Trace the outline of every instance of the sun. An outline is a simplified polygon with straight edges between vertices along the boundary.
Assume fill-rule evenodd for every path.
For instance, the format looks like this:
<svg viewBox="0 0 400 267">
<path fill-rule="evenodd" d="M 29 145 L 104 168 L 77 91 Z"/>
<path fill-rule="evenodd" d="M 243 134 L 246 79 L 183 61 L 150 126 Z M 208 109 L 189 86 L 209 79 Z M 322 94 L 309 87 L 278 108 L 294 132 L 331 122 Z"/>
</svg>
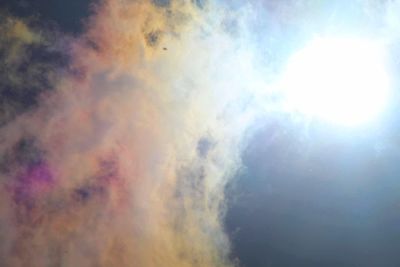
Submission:
<svg viewBox="0 0 400 267">
<path fill-rule="evenodd" d="M 375 119 L 384 109 L 387 104 L 390 92 L 390 81 L 385 62 L 385 51 L 377 42 L 361 39 L 337 38 L 317 38 L 293 55 L 289 60 L 282 78 L 282 86 L 285 103 L 291 110 L 310 117 L 345 126 L 354 126 L 366 123 Z"/>
</svg>

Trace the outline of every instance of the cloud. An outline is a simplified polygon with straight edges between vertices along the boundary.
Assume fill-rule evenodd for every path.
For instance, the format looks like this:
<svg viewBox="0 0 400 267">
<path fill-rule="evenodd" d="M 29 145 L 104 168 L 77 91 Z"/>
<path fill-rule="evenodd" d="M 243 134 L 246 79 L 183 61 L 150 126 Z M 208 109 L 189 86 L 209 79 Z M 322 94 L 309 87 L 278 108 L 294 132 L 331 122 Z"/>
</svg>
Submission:
<svg viewBox="0 0 400 267">
<path fill-rule="evenodd" d="M 0 58 L 2 62 L 0 69 L 0 92 L 2 96 L 0 103 L 0 125 L 4 125 L 18 115 L 28 110 L 37 105 L 37 98 L 43 92 L 51 89 L 57 78 L 57 68 L 62 62 L 66 60 L 59 48 L 58 42 L 61 42 L 63 38 L 59 40 L 52 40 L 50 30 L 44 30 L 29 26 L 35 22 L 32 18 L 23 20 L 12 16 L 4 11 L 0 11 L 0 32 L 1 36 L 0 45 Z"/>
<path fill-rule="evenodd" d="M 264 1 L 241 2 L 105 0 L 93 5 L 93 14 L 86 22 L 86 31 L 78 37 L 73 38 L 32 26 L 27 22 L 9 17 L 2 19 L 0 50 L 7 68 L 1 70 L 1 92 L 7 96 L 2 103 L 0 138 L 0 241 L 0 265 L 5 266 L 221 266 L 235 265 L 229 258 L 230 245 L 223 226 L 225 207 L 224 189 L 227 182 L 241 167 L 240 156 L 256 120 L 273 110 L 270 83 L 283 58 L 292 48 L 287 40 L 300 41 L 288 32 L 307 28 L 306 19 L 293 17 L 300 5 L 290 9 L 288 2 L 268 6 Z M 277 8 L 282 16 L 262 22 L 263 15 L 272 16 Z M 51 53 L 50 61 L 42 60 L 45 53 Z M 57 54 L 68 59 L 60 65 Z M 23 99 L 36 100 L 25 105 Z"/>
<path fill-rule="evenodd" d="M 2 155 L 1 230 L 0 235 L 5 242 L 0 246 L 3 266 L 94 266 L 229 266 L 229 243 L 223 229 L 222 218 L 224 211 L 224 186 L 227 180 L 240 166 L 239 154 L 242 134 L 251 117 L 246 111 L 248 79 L 249 53 L 244 51 L 227 31 L 222 18 L 214 18 L 204 11 L 212 6 L 202 2 L 158 1 L 127 1 L 107 0 L 94 7 L 94 15 L 87 22 L 87 32 L 66 44 L 71 61 L 53 85 L 51 92 L 41 97 L 35 110 L 19 114 L 18 118 L 0 129 L 2 138 L 0 149 Z M 26 54 L 26 46 L 43 42 L 41 34 L 33 32 L 26 24 L 19 22 L 7 27 L 7 33 L 18 36 L 17 53 L 6 52 L 14 67 L 31 60 Z M 36 82 L 39 77 L 29 77 L 29 81 Z M 13 83 L 12 88 L 21 88 Z"/>
</svg>

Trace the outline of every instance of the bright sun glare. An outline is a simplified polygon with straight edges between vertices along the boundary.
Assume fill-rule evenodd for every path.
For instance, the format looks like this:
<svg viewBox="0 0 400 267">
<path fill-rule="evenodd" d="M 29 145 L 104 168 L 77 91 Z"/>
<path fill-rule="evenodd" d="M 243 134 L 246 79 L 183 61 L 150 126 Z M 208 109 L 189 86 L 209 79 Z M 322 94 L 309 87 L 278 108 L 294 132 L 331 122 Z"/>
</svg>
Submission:
<svg viewBox="0 0 400 267">
<path fill-rule="evenodd" d="M 384 51 L 376 42 L 359 39 L 318 38 L 314 40 L 291 57 L 283 76 L 283 85 L 285 100 L 290 109 L 305 115 L 345 126 L 351 126 L 363 124 L 377 117 L 383 110 L 388 101 L 390 87 L 389 76 L 386 69 Z"/>
</svg>

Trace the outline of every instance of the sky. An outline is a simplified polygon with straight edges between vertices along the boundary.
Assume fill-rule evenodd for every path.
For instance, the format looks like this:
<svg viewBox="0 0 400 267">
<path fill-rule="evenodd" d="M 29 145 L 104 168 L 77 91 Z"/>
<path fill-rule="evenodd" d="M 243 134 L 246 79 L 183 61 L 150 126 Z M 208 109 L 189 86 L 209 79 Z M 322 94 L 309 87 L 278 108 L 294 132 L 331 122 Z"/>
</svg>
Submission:
<svg viewBox="0 0 400 267">
<path fill-rule="evenodd" d="M 400 267 L 400 165 L 400 129 L 397 73 L 400 53 L 400 1 L 222 0 L 77 0 L 73 1 L 49 0 L 0 0 L 0 211 L 0 266 L 130 266 L 148 267 L 164 266 L 305 267 L 330 266 Z M 355 36 L 383 42 L 388 52 L 387 66 L 394 90 L 385 111 L 378 120 L 364 126 L 349 128 L 293 112 L 282 105 L 276 86 L 291 56 L 312 39 L 321 36 Z"/>
</svg>

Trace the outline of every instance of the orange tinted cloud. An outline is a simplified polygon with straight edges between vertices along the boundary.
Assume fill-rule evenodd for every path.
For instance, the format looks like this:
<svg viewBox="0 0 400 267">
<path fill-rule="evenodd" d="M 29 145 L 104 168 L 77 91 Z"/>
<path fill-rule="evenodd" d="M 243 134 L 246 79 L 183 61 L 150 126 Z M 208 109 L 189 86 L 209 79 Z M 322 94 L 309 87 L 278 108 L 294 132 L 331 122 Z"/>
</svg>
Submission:
<svg viewBox="0 0 400 267">
<path fill-rule="evenodd" d="M 226 28 L 224 21 L 229 14 L 222 9 L 214 9 L 211 3 L 203 9 L 190 1 L 173 1 L 168 5 L 157 5 L 150 1 L 106 0 L 94 8 L 95 13 L 87 22 L 87 31 L 68 45 L 71 62 L 56 83 L 52 92 L 41 96 L 39 105 L 34 111 L 23 114 L 0 130 L 1 139 L 0 151 L 4 155 L 2 164 L 10 166 L 1 172 L 2 189 L 0 206 L 1 220 L 0 236 L 6 241 L 0 247 L 2 264 L 6 266 L 166 266 L 230 266 L 228 239 L 223 228 L 224 202 L 224 185 L 240 167 L 239 155 L 246 129 L 254 116 L 256 107 L 247 105 L 254 90 L 259 89 L 252 71 L 252 56 L 246 48 L 246 43 L 238 41 Z M 27 40 L 35 40 L 24 27 L 15 30 Z"/>
</svg>

